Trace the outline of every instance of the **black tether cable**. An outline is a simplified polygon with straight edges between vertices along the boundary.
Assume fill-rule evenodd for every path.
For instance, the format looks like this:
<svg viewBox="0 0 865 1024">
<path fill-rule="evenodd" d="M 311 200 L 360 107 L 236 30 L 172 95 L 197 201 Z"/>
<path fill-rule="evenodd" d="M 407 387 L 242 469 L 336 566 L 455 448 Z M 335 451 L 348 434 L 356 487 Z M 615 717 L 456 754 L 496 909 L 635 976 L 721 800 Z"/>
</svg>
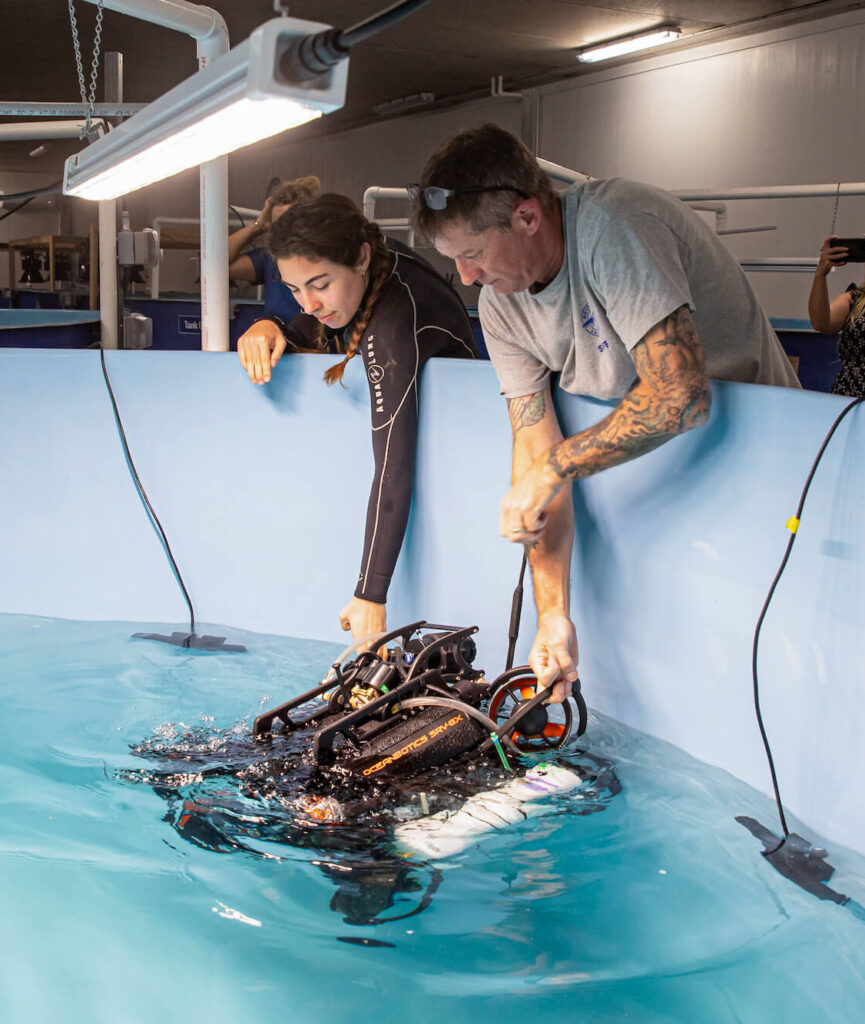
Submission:
<svg viewBox="0 0 865 1024">
<path fill-rule="evenodd" d="M 818 466 L 837 428 L 848 413 L 865 398 L 857 398 L 846 406 L 837 417 L 827 434 L 813 462 L 801 494 L 795 515 L 789 520 L 787 525 L 791 532 L 787 547 L 778 570 L 773 580 L 759 616 L 755 631 L 752 652 L 752 672 L 754 700 L 756 715 L 771 774 L 773 788 L 780 821 L 784 835 L 779 844 L 772 850 L 764 850 L 764 855 L 768 856 L 780 850 L 790 836 L 784 812 L 772 753 L 763 720 L 760 705 L 757 663 L 760 632 L 772 598 L 788 562 L 797 533 L 807 495 Z"/>
<path fill-rule="evenodd" d="M 0 216 L 0 222 L 23 208 L 36 197 L 31 196 L 24 200 L 12 209 L 5 211 Z M 0 201 L 4 201 L 5 197 L 0 196 Z"/>
<path fill-rule="evenodd" d="M 234 213 L 235 217 L 239 220 L 242 228 L 246 226 L 245 220 L 244 219 L 239 212 L 235 207 L 229 204 L 229 210 Z"/>
<path fill-rule="evenodd" d="M 100 345 L 100 359 L 102 371 L 109 395 L 115 420 L 125 456 L 135 483 L 138 492 L 159 534 L 162 543 L 189 610 L 190 621 L 189 632 L 191 636 L 195 634 L 195 617 L 192 604 L 163 527 L 144 489 L 131 456 L 127 439 L 109 377 L 105 360 L 104 350 Z"/>
<path fill-rule="evenodd" d="M 43 195 L 58 194 L 62 192 L 63 181 L 59 181 L 49 186 L 18 193 L 0 194 L 0 201 L 4 202 L 8 201 L 27 200 Z"/>
<path fill-rule="evenodd" d="M 348 48 L 366 39 L 430 2 L 430 0 L 401 0 L 389 8 L 372 16 L 341 32 L 339 36 L 339 45 Z"/>
<path fill-rule="evenodd" d="M 281 72 L 289 82 L 303 81 L 311 75 L 315 76 L 322 75 L 348 56 L 350 47 L 365 40 L 426 5 L 431 0 L 399 0 L 401 1 L 345 30 L 331 28 L 299 39 L 280 59 L 279 64 Z"/>
<path fill-rule="evenodd" d="M 516 644 L 519 632 L 523 599 L 523 585 L 525 572 L 528 561 L 528 548 L 524 547 L 521 567 L 517 586 L 513 594 L 509 630 L 509 640 L 505 668 L 505 672 L 510 671 L 513 666 Z"/>
</svg>

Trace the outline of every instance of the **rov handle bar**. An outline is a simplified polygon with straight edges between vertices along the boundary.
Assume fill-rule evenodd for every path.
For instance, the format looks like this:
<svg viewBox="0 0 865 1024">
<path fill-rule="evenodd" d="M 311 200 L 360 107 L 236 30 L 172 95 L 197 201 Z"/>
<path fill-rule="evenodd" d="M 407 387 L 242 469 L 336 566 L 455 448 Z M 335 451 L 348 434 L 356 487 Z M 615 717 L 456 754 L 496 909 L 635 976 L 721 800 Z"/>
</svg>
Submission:
<svg viewBox="0 0 865 1024">
<path fill-rule="evenodd" d="M 407 681 L 413 679 L 421 666 L 428 664 L 430 656 L 446 644 L 464 639 L 478 632 L 477 625 L 460 629 L 452 629 L 450 633 L 445 634 L 429 644 L 416 656 L 407 677 Z M 450 627 L 438 627 L 441 628 L 450 629 Z"/>
<path fill-rule="evenodd" d="M 319 716 L 317 713 L 298 721 L 291 719 L 289 712 L 331 689 L 335 689 L 343 683 L 344 677 L 341 671 L 342 663 L 338 662 L 332 666 L 324 680 L 315 687 L 257 716 L 253 723 L 253 738 L 261 738 L 270 733 L 276 720 L 280 720 L 288 731 L 304 726 Z M 429 628 L 425 620 L 419 620 L 381 635 L 375 642 L 376 650 L 390 641 L 402 637 L 403 647 L 415 632 L 423 628 Z M 379 657 L 373 652 L 362 652 L 370 655 L 370 660 Z"/>
<path fill-rule="evenodd" d="M 331 689 L 337 684 L 332 679 L 296 697 L 291 699 L 276 707 L 264 712 L 255 718 L 253 725 L 253 737 L 258 739 L 271 732 L 274 723 L 278 718 L 289 731 L 301 725 L 306 724 L 309 719 L 297 723 L 290 717 L 289 712 L 314 698 Z"/>
</svg>

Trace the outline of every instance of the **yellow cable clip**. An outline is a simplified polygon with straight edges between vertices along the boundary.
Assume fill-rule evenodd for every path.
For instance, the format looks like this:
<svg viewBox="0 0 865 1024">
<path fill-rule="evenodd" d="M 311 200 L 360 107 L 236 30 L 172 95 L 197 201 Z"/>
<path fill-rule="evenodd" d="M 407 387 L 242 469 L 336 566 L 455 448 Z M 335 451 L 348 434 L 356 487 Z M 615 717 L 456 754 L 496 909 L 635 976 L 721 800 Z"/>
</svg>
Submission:
<svg viewBox="0 0 865 1024">
<path fill-rule="evenodd" d="M 798 533 L 797 532 L 800 521 L 800 519 L 794 515 L 787 520 L 786 524 L 786 528 L 790 530 L 794 534 Z"/>
</svg>

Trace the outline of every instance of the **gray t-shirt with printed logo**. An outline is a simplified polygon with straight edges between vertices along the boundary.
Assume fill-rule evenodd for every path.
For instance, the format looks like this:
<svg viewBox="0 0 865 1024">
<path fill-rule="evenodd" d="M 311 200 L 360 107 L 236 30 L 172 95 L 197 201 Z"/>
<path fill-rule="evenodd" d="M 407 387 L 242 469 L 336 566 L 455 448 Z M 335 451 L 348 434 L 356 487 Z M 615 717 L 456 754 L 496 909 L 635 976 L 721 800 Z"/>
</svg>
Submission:
<svg viewBox="0 0 865 1024">
<path fill-rule="evenodd" d="M 485 286 L 480 293 L 479 311 L 486 344 L 500 382 L 502 394 L 509 398 L 535 393 L 544 387 L 552 371 L 560 372 L 559 386 L 569 392 L 611 400 L 624 396 L 637 376 L 630 350 L 657 324 L 683 305 L 689 305 L 706 358 L 709 378 L 799 387 L 795 373 L 741 269 L 713 230 L 683 202 L 663 190 L 621 179 L 593 180 L 567 190 L 561 197 L 565 238 L 564 261 L 555 279 L 541 291 L 500 294 Z"/>
</svg>

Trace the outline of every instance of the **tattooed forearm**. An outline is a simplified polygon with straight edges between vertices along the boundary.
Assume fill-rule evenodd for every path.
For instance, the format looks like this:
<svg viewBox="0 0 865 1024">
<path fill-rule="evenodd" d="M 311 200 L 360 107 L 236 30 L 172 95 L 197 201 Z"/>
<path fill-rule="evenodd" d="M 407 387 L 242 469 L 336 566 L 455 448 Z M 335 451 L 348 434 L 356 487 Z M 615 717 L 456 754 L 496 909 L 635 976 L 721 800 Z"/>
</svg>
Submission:
<svg viewBox="0 0 865 1024">
<path fill-rule="evenodd" d="M 509 417 L 514 436 L 523 427 L 535 425 L 543 419 L 546 409 L 544 391 L 530 395 L 507 400 Z"/>
<path fill-rule="evenodd" d="M 560 479 L 579 479 L 647 453 L 677 435 L 705 423 L 709 414 L 711 398 L 702 348 L 687 307 L 682 307 L 651 330 L 631 351 L 639 378 L 612 413 L 598 424 L 553 446 L 546 455 L 548 464 Z"/>
</svg>

